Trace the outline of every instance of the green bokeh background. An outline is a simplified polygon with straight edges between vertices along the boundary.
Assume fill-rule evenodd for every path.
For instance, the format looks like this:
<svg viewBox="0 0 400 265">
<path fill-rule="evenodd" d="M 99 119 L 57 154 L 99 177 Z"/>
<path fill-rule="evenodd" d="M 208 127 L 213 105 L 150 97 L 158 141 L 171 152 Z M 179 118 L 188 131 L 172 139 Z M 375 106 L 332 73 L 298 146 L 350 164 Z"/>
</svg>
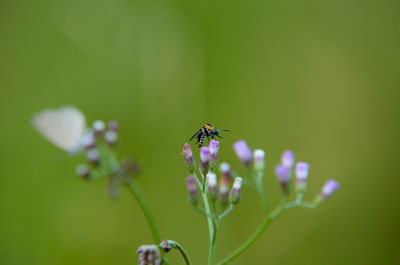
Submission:
<svg viewBox="0 0 400 265">
<path fill-rule="evenodd" d="M 284 149 L 293 149 L 297 158 L 311 163 L 307 199 L 313 198 L 327 178 L 336 178 L 342 186 L 329 203 L 319 210 L 295 209 L 282 215 L 252 247 L 232 264 L 398 264 L 400 258 L 398 150 L 399 117 L 400 1 L 345 0 L 331 1 L 185 1 L 73 0 L 47 1 L 1 0 L 0 9 L 0 265 L 137 264 L 136 248 L 141 244 L 151 242 L 149 231 L 138 205 L 125 190 L 117 200 L 107 199 L 105 180 L 87 184 L 74 175 L 75 166 L 84 161 L 83 157 L 69 157 L 38 135 L 30 125 L 31 115 L 40 109 L 68 104 L 78 106 L 91 122 L 96 119 L 118 119 L 121 123 L 119 156 L 134 155 L 142 165 L 143 173 L 138 180 L 152 207 L 163 237 L 173 239 L 184 245 L 195 264 L 205 264 L 207 259 L 208 237 L 206 221 L 188 204 L 185 183 L 186 172 L 180 154 L 183 143 L 206 121 L 231 130 L 221 143 L 220 159 L 231 163 L 239 173 L 244 173 L 232 150 L 233 141 L 245 138 L 251 147 L 265 149 L 268 163 L 265 186 L 272 202 L 277 205 L 281 194 L 272 171 Z M 250 234 L 262 220 L 261 205 L 251 190 L 245 188 L 239 208 L 223 222 L 218 241 L 216 260 L 224 258 Z M 184 264 L 177 253 L 169 254 L 172 264 Z"/>
</svg>

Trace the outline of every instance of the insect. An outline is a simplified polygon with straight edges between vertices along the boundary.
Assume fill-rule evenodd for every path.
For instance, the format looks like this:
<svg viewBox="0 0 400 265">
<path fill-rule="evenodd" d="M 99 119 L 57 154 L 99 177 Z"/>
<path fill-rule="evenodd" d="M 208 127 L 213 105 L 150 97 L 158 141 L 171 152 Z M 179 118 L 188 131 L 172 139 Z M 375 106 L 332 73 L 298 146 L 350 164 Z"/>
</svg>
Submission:
<svg viewBox="0 0 400 265">
<path fill-rule="evenodd" d="M 197 139 L 196 145 L 200 148 L 203 144 L 206 137 L 207 137 L 208 140 L 210 140 L 210 137 L 215 140 L 215 136 L 222 138 L 224 138 L 219 135 L 220 132 L 225 131 L 230 131 L 228 130 L 222 129 L 220 130 L 215 128 L 212 124 L 208 123 L 206 123 L 203 127 L 192 136 L 189 141 L 190 141 L 195 138 Z"/>
<path fill-rule="evenodd" d="M 45 138 L 60 148 L 71 153 L 79 151 L 81 140 L 85 133 L 86 125 L 85 116 L 76 107 L 66 106 L 58 109 L 47 109 L 35 114 L 32 120 L 33 125 L 38 132 Z"/>
</svg>

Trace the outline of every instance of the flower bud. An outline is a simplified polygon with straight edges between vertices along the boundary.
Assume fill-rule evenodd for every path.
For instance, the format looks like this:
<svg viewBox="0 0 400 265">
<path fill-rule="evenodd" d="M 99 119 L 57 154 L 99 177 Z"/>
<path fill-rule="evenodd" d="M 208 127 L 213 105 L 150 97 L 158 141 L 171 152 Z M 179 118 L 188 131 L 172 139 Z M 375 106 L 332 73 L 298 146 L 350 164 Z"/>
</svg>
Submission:
<svg viewBox="0 0 400 265">
<path fill-rule="evenodd" d="M 196 205 L 198 202 L 199 196 L 198 191 L 195 180 L 193 177 L 194 176 L 188 176 L 186 180 L 187 184 L 188 194 L 189 200 L 192 204 Z"/>
<path fill-rule="evenodd" d="M 281 156 L 281 163 L 284 167 L 289 168 L 293 168 L 295 159 L 294 156 L 293 152 L 289 150 L 288 150 L 284 152 L 283 153 Z"/>
<path fill-rule="evenodd" d="M 230 178 L 230 176 L 225 174 L 222 174 L 220 181 L 219 190 L 219 197 L 222 204 L 223 205 L 227 203 L 229 194 Z"/>
<path fill-rule="evenodd" d="M 275 173 L 278 180 L 281 186 L 285 193 L 288 191 L 290 179 L 290 169 L 280 164 L 275 167 Z"/>
<path fill-rule="evenodd" d="M 202 147 L 200 151 L 200 155 L 201 165 L 200 167 L 202 172 L 204 176 L 206 175 L 209 169 L 210 153 L 210 152 L 208 147 Z"/>
<path fill-rule="evenodd" d="M 240 201 L 241 195 L 242 178 L 240 177 L 236 177 L 234 181 L 234 183 L 230 193 L 229 199 L 231 204 L 236 204 Z"/>
<path fill-rule="evenodd" d="M 209 173 L 207 176 L 208 187 L 208 191 L 210 198 L 212 201 L 216 201 L 218 194 L 218 188 L 216 174 L 212 173 Z"/>
<path fill-rule="evenodd" d="M 224 162 L 220 164 L 219 169 L 221 173 L 221 175 L 226 177 L 228 180 L 229 181 L 232 175 L 232 171 L 229 164 L 225 162 Z"/>
<path fill-rule="evenodd" d="M 336 191 L 340 186 L 340 184 L 336 181 L 332 179 L 329 179 L 324 185 L 321 192 L 321 196 L 324 201 L 325 201 L 331 197 Z"/>
<path fill-rule="evenodd" d="M 185 163 L 187 168 L 189 172 L 189 173 L 193 173 L 195 169 L 195 165 L 193 156 L 192 152 L 191 147 L 189 144 L 185 143 L 184 146 L 183 151 L 182 153 L 185 159 Z"/>
<path fill-rule="evenodd" d="M 160 248 L 162 249 L 164 253 L 168 253 L 172 248 L 172 247 L 167 239 L 164 239 L 160 244 Z"/>
<path fill-rule="evenodd" d="M 83 179 L 89 179 L 90 175 L 90 171 L 88 167 L 87 166 L 82 164 L 83 165 L 78 165 L 76 168 L 76 174 Z"/>
<path fill-rule="evenodd" d="M 210 156 L 210 166 L 212 171 L 214 171 L 216 167 L 218 158 L 219 145 L 219 141 L 217 141 L 214 139 L 213 138 L 210 142 L 209 146 Z"/>
<path fill-rule="evenodd" d="M 88 150 L 86 154 L 86 159 L 87 157 L 88 161 L 94 165 L 98 165 L 100 161 L 100 152 L 96 149 L 91 149 L 89 150 Z"/>
<path fill-rule="evenodd" d="M 139 265 L 161 265 L 162 263 L 162 258 L 158 248 L 156 245 L 141 245 L 137 251 L 140 255 L 139 256 Z"/>
<path fill-rule="evenodd" d="M 100 120 L 98 120 L 93 123 L 93 129 L 96 135 L 100 135 L 101 134 L 105 131 L 105 127 L 106 127 L 104 122 Z"/>
<path fill-rule="evenodd" d="M 254 165 L 254 169 L 257 171 L 263 171 L 265 166 L 265 152 L 263 150 L 259 149 L 258 149 L 253 152 Z"/>
<path fill-rule="evenodd" d="M 82 146 L 87 150 L 95 147 L 96 145 L 96 138 L 94 136 L 92 132 L 86 132 L 83 136 L 81 140 Z"/>
<path fill-rule="evenodd" d="M 119 129 L 119 125 L 118 121 L 114 120 L 111 120 L 110 122 L 109 120 L 108 127 L 109 130 L 117 132 Z"/>
<path fill-rule="evenodd" d="M 304 192 L 306 188 L 306 182 L 308 175 L 309 168 L 309 164 L 308 164 L 304 162 L 299 162 L 297 163 L 296 164 L 295 173 L 297 182 L 296 183 L 297 191 L 300 192 Z"/>
<path fill-rule="evenodd" d="M 104 137 L 105 141 L 111 146 L 114 146 L 116 143 L 118 139 L 118 134 L 117 132 L 112 130 L 108 130 L 105 134 Z"/>
<path fill-rule="evenodd" d="M 245 166 L 249 166 L 249 165 L 251 162 L 252 158 L 252 154 L 251 150 L 248 146 L 246 142 L 247 141 L 241 140 L 234 143 L 233 147 L 237 155 L 241 161 Z"/>
</svg>

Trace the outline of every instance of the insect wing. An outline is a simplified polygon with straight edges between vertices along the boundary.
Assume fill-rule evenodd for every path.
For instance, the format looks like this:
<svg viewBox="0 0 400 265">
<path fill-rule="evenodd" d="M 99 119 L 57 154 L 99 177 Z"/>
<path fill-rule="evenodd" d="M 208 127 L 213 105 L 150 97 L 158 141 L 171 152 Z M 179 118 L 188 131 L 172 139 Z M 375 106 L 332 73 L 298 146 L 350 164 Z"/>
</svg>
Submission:
<svg viewBox="0 0 400 265">
<path fill-rule="evenodd" d="M 76 108 L 67 106 L 55 110 L 51 109 L 44 110 L 34 115 L 32 121 L 34 128 L 45 138 L 55 145 L 62 149 L 71 153 L 76 152 L 80 147 L 82 136 L 85 134 L 86 122 L 84 115 Z"/>
<path fill-rule="evenodd" d="M 196 138 L 199 138 L 200 133 L 201 135 L 201 130 L 198 131 L 190 138 L 189 143 L 192 139 Z"/>
</svg>

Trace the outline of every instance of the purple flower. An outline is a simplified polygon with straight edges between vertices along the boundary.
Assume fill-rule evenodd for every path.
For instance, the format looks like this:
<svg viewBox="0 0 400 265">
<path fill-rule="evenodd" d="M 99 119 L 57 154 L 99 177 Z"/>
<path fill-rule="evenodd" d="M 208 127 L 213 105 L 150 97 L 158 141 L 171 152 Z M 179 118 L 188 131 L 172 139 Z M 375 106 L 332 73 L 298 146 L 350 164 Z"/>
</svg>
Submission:
<svg viewBox="0 0 400 265">
<path fill-rule="evenodd" d="M 289 169 L 293 168 L 294 162 L 295 160 L 293 152 L 289 150 L 285 150 L 281 156 L 281 163 L 284 167 L 291 168 Z"/>
<path fill-rule="evenodd" d="M 214 139 L 213 138 L 210 142 L 209 147 L 210 155 L 210 159 L 211 163 L 216 163 L 218 159 L 219 143 L 219 141 L 217 141 Z"/>
<path fill-rule="evenodd" d="M 332 179 L 331 179 L 327 181 L 326 182 L 323 187 L 321 193 L 321 197 L 325 200 L 326 200 L 332 196 L 340 186 L 340 184 L 336 181 Z"/>
<path fill-rule="evenodd" d="M 194 176 L 188 176 L 186 180 L 188 192 L 189 201 L 193 204 L 197 204 L 199 196 L 195 180 L 193 177 Z"/>
<path fill-rule="evenodd" d="M 303 182 L 307 179 L 310 165 L 304 162 L 299 162 L 297 163 L 296 164 L 295 173 L 297 180 Z"/>
<path fill-rule="evenodd" d="M 206 174 L 209 168 L 210 156 L 210 151 L 208 147 L 202 147 L 200 151 L 201 169 L 203 173 L 203 175 L 207 175 Z"/>
<path fill-rule="evenodd" d="M 264 170 L 265 162 L 265 152 L 263 150 L 259 149 L 258 149 L 253 152 L 254 165 L 254 169 L 257 171 L 262 171 Z"/>
<path fill-rule="evenodd" d="M 275 173 L 277 177 L 277 178 L 281 185 L 284 190 L 287 188 L 290 180 L 290 169 L 280 164 L 275 167 Z"/>
<path fill-rule="evenodd" d="M 250 162 L 251 164 L 252 156 L 252 152 L 250 148 L 248 146 L 245 140 L 241 140 L 234 143 L 233 147 L 237 155 L 241 161 L 245 166 L 249 166 Z"/>
<path fill-rule="evenodd" d="M 192 153 L 191 146 L 189 144 L 185 143 L 183 148 L 183 152 L 182 153 L 185 159 L 185 163 L 190 173 L 193 173 L 195 168 L 193 155 Z"/>
<path fill-rule="evenodd" d="M 240 201 L 241 195 L 242 178 L 240 177 L 236 177 L 234 181 L 234 182 L 229 198 L 231 204 L 236 204 Z"/>
</svg>

